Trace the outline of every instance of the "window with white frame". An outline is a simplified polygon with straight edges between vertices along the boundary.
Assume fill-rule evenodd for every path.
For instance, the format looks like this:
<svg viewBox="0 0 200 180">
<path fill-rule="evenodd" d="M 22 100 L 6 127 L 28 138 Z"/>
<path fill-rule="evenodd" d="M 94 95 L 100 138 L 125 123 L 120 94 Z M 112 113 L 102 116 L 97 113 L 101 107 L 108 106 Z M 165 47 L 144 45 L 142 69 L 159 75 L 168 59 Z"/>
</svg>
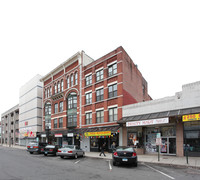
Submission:
<svg viewBox="0 0 200 180">
<path fill-rule="evenodd" d="M 54 104 L 54 113 L 58 113 L 58 104 L 56 104 L 58 103 Z"/>
<path fill-rule="evenodd" d="M 58 128 L 57 127 L 57 119 L 58 118 L 54 119 L 54 129 Z"/>
<path fill-rule="evenodd" d="M 57 84 L 58 86 L 58 94 L 60 91 L 60 84 L 59 80 Z"/>
<path fill-rule="evenodd" d="M 89 93 L 88 93 L 84 96 L 86 96 L 86 104 L 92 104 L 92 92 L 91 92 Z"/>
<path fill-rule="evenodd" d="M 79 84 L 78 83 L 78 73 L 76 71 L 75 76 L 75 85 Z"/>
<path fill-rule="evenodd" d="M 96 99 L 97 103 L 98 101 L 102 101 L 104 98 L 104 89 L 102 88 L 97 90 L 96 91 Z"/>
<path fill-rule="evenodd" d="M 63 92 L 64 84 L 63 80 L 61 80 L 61 92 Z"/>
<path fill-rule="evenodd" d="M 109 66 L 108 67 L 108 76 L 112 76 L 116 74 L 117 74 L 117 63 L 115 63 Z"/>
<path fill-rule="evenodd" d="M 52 89 L 50 85 L 50 97 L 52 94 Z"/>
<path fill-rule="evenodd" d="M 55 82 L 54 87 L 54 94 L 58 93 L 57 92 L 57 84 Z"/>
<path fill-rule="evenodd" d="M 63 112 L 63 102 L 62 100 L 59 104 L 59 111 L 62 112 Z"/>
<path fill-rule="evenodd" d="M 108 97 L 110 98 L 118 96 L 117 95 L 117 84 L 113 84 L 113 85 L 108 86 Z"/>
<path fill-rule="evenodd" d="M 96 80 L 97 82 L 103 80 L 103 69 L 102 69 L 96 72 Z"/>
<path fill-rule="evenodd" d="M 73 73 L 70 78 L 71 80 L 71 87 L 72 87 L 74 83 L 74 80 Z"/>
<path fill-rule="evenodd" d="M 104 110 L 99 110 L 101 111 L 96 111 L 96 123 L 103 123 L 104 121 Z"/>
<path fill-rule="evenodd" d="M 92 83 L 92 74 L 87 76 L 86 76 L 85 80 L 86 86 L 93 84 Z"/>
<path fill-rule="evenodd" d="M 59 118 L 59 128 L 62 128 L 63 126 L 63 118 L 61 118 L 63 117 Z"/>
<path fill-rule="evenodd" d="M 113 107 L 115 108 L 110 108 L 109 111 L 109 122 L 117 121 L 118 116 L 117 107 Z"/>
<path fill-rule="evenodd" d="M 92 124 L 92 112 L 88 113 L 86 113 L 86 124 Z"/>
<path fill-rule="evenodd" d="M 70 86 L 70 83 L 69 76 L 67 78 L 67 88 L 71 87 Z"/>
</svg>

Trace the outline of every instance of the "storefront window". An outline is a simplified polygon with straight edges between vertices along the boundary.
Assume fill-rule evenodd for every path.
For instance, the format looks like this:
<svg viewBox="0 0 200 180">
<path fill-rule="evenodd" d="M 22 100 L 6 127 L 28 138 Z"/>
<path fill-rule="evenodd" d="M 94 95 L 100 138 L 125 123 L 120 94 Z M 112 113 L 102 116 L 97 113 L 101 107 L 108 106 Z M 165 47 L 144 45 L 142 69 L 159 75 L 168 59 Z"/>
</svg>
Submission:
<svg viewBox="0 0 200 180">
<path fill-rule="evenodd" d="M 187 149 L 189 152 L 189 156 L 200 156 L 200 123 L 199 121 L 193 122 L 185 122 L 184 125 L 184 153 Z"/>
</svg>

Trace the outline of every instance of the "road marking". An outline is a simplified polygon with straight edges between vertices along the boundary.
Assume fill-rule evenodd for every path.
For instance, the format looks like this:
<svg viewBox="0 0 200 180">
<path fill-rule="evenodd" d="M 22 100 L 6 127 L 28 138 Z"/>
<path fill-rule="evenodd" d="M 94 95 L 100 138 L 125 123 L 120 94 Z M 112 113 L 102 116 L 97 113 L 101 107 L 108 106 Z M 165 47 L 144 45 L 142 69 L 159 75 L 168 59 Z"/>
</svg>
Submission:
<svg viewBox="0 0 200 180">
<path fill-rule="evenodd" d="M 105 160 L 108 161 L 109 167 L 110 172 L 112 170 L 112 166 L 111 165 L 110 160 Z"/>
<path fill-rule="evenodd" d="M 144 164 L 146 166 L 151 169 L 160 173 L 165 176 L 166 176 L 171 179 L 175 179 L 175 178 L 164 173 L 148 165 Z"/>
<path fill-rule="evenodd" d="M 76 160 L 75 164 L 79 163 L 80 161 L 81 160 L 77 161 Z"/>
</svg>

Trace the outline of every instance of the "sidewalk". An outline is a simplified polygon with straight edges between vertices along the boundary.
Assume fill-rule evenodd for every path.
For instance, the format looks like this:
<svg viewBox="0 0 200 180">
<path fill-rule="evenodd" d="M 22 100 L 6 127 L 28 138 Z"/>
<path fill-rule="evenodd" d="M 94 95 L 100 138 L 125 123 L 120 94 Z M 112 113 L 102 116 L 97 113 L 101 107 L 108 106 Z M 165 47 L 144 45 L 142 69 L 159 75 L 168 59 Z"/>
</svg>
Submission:
<svg viewBox="0 0 200 180">
<path fill-rule="evenodd" d="M 141 163 L 149 163 L 160 164 L 172 166 L 176 166 L 183 167 L 188 168 L 186 167 L 196 168 L 200 169 L 200 157 L 188 157 L 188 163 L 187 165 L 186 157 L 167 156 L 160 155 L 160 161 L 158 161 L 158 155 L 148 155 L 144 154 L 146 155 L 138 155 L 138 162 Z M 106 156 L 105 158 L 102 154 L 102 156 L 99 156 L 100 152 L 85 152 L 85 156 L 88 157 L 94 158 L 98 158 L 110 160 L 112 159 L 112 154 L 110 153 L 106 153 L 105 152 Z M 26 150 L 26 147 L 24 146 L 19 146 L 15 145 L 10 147 L 11 148 L 23 149 Z M 4 145 L 2 146 L 7 147 L 9 147 L 10 146 Z"/>
</svg>

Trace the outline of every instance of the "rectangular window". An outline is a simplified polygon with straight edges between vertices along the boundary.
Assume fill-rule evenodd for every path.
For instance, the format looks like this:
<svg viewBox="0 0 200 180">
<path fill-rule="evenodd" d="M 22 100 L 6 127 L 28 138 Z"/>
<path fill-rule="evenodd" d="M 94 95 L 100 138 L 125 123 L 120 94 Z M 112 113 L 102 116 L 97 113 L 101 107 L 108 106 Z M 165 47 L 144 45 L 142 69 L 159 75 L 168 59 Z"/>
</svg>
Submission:
<svg viewBox="0 0 200 180">
<path fill-rule="evenodd" d="M 96 123 L 103 123 L 104 121 L 104 112 L 102 109 L 101 111 L 97 111 L 96 114 Z"/>
<path fill-rule="evenodd" d="M 96 72 L 96 80 L 97 82 L 103 80 L 103 69 Z"/>
<path fill-rule="evenodd" d="M 63 118 L 59 118 L 59 128 L 62 128 L 63 126 Z"/>
<path fill-rule="evenodd" d="M 54 106 L 54 113 L 58 113 L 58 105 L 57 102 Z"/>
<path fill-rule="evenodd" d="M 86 76 L 86 86 L 93 84 L 92 83 L 92 74 L 88 76 Z"/>
<path fill-rule="evenodd" d="M 63 102 L 60 102 L 59 107 L 60 112 L 63 112 Z"/>
<path fill-rule="evenodd" d="M 92 112 L 90 113 L 86 113 L 86 124 L 92 124 Z"/>
<path fill-rule="evenodd" d="M 57 119 L 54 119 L 54 129 L 58 128 L 57 127 Z"/>
<path fill-rule="evenodd" d="M 91 104 L 92 102 L 92 91 L 91 93 L 87 93 L 86 96 L 86 104 Z"/>
<path fill-rule="evenodd" d="M 54 94 L 58 93 L 57 92 L 57 84 L 54 84 Z"/>
<path fill-rule="evenodd" d="M 118 96 L 117 95 L 117 84 L 113 84 L 115 85 L 110 85 L 108 88 L 108 97 L 110 98 Z"/>
<path fill-rule="evenodd" d="M 77 125 L 77 115 L 69 115 L 68 118 L 68 127 L 76 127 Z"/>
<path fill-rule="evenodd" d="M 117 121 L 118 115 L 117 111 L 117 107 L 115 108 L 110 108 L 109 111 L 109 122 Z"/>
<path fill-rule="evenodd" d="M 112 76 L 116 74 L 117 74 L 117 63 L 116 63 L 114 64 L 113 64 L 109 66 L 108 67 L 108 76 Z"/>
<path fill-rule="evenodd" d="M 103 88 L 101 89 L 96 90 L 96 101 L 99 102 L 97 101 L 102 101 L 104 98 L 104 89 Z"/>
</svg>

